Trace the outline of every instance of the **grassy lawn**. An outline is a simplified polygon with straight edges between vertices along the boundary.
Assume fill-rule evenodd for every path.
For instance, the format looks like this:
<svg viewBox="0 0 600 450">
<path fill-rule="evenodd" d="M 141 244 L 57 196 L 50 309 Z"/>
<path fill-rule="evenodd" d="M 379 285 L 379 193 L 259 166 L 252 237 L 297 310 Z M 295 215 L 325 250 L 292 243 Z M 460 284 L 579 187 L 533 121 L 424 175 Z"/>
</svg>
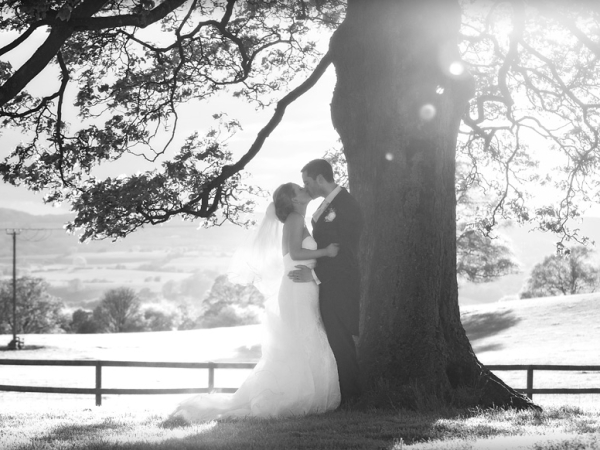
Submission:
<svg viewBox="0 0 600 450">
<path fill-rule="evenodd" d="M 142 398 L 125 396 L 108 397 L 101 407 L 93 407 L 93 395 L 75 400 L 70 396 L 0 393 L 0 450 L 76 449 L 89 450 L 120 449 L 413 449 L 443 450 L 496 449 L 567 450 L 600 449 L 600 396 L 534 395 L 534 401 L 544 407 L 543 413 L 506 411 L 438 411 L 434 413 L 419 413 L 404 411 L 344 411 L 315 416 L 274 420 L 227 420 L 196 425 L 166 426 L 165 420 L 175 404 L 157 395 L 145 402 Z M 463 308 L 463 322 L 479 359 L 485 364 L 600 364 L 597 342 L 600 337 L 600 294 L 513 302 Z M 27 335 L 24 340 L 32 348 L 18 352 L 0 352 L 0 358 L 47 359 L 88 359 L 166 361 L 254 361 L 259 357 L 260 327 L 252 325 L 243 327 L 167 332 L 102 335 Z M 94 373 L 92 368 L 5 366 L 0 369 L 0 384 L 94 387 Z M 181 376 L 166 369 L 130 370 L 123 368 L 108 368 L 103 371 L 103 387 L 187 387 L 205 385 L 206 373 L 187 372 Z M 599 372 L 535 372 L 534 387 L 599 387 Z M 216 372 L 217 387 L 238 386 L 245 374 Z M 495 372 L 515 387 L 525 387 L 525 373 Z M 6 344 L 11 336 L 1 335 L 0 344 Z"/>
<path fill-rule="evenodd" d="M 435 413 L 417 413 L 405 411 L 342 411 L 305 417 L 273 420 L 267 419 L 246 419 L 215 421 L 195 425 L 171 424 L 165 420 L 166 413 L 145 409 L 92 407 L 69 409 L 22 410 L 0 413 L 0 442 L 4 450 L 75 449 L 105 450 L 112 449 L 330 449 L 438 449 L 442 450 L 473 449 L 534 449 L 563 450 L 600 449 L 600 411 L 569 407 L 549 408 L 541 413 L 497 410 Z"/>
</svg>

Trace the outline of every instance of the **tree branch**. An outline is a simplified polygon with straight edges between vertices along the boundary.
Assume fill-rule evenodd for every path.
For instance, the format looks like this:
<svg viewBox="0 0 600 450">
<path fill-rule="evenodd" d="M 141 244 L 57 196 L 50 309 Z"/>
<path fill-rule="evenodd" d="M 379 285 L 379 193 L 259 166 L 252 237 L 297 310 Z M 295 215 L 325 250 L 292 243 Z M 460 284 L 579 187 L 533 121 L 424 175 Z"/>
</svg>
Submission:
<svg viewBox="0 0 600 450">
<path fill-rule="evenodd" d="M 37 76 L 50 62 L 57 54 L 65 42 L 73 34 L 73 27 L 70 21 L 57 21 L 55 26 L 53 26 L 46 40 L 26 62 L 0 87 L 0 108 L 12 99 L 25 88 L 27 84 Z M 73 10 L 72 18 L 75 19 L 81 17 L 88 17 L 98 12 L 105 4 L 107 0 L 86 0 Z"/>
<path fill-rule="evenodd" d="M 228 0 L 226 8 L 226 12 L 221 20 L 221 26 L 226 26 L 231 18 L 233 12 L 233 8 L 237 0 Z"/>
<path fill-rule="evenodd" d="M 323 74 L 332 61 L 332 57 L 329 51 L 321 60 L 313 72 L 304 82 L 281 99 L 277 104 L 274 114 L 267 124 L 259 132 L 254 142 L 246 154 L 245 154 L 233 165 L 224 167 L 220 175 L 211 180 L 203 189 L 201 194 L 191 199 L 188 203 L 189 205 L 196 204 L 202 200 L 202 205 L 199 213 L 186 210 L 189 213 L 198 217 L 209 217 L 216 209 L 221 193 L 218 191 L 213 204 L 209 207 L 206 203 L 208 200 L 208 193 L 214 189 L 218 189 L 227 179 L 244 169 L 247 164 L 256 156 L 267 138 L 281 121 L 288 106 L 313 87 Z"/>
<path fill-rule="evenodd" d="M 522 39 L 524 27 L 524 6 L 521 1 L 514 1 L 510 3 L 513 5 L 514 17 L 514 26 L 509 39 L 509 50 L 506 55 L 504 62 L 500 68 L 498 74 L 498 86 L 502 94 L 506 100 L 505 102 L 508 109 L 507 114 L 508 118 L 512 120 L 512 106 L 514 102 L 510 93 L 506 80 L 509 71 L 513 64 L 517 62 L 519 54 L 518 53 L 518 44 Z"/>
<path fill-rule="evenodd" d="M 161 20 L 176 9 L 183 5 L 188 0 L 166 0 L 150 11 L 144 11 L 138 14 L 127 14 L 114 16 L 98 17 L 93 17 L 71 18 L 70 23 L 76 31 L 85 31 L 100 30 L 109 28 L 128 27 L 128 26 L 135 27 L 144 28 L 151 24 Z"/>
<path fill-rule="evenodd" d="M 545 2 L 540 2 L 539 6 L 537 6 L 541 12 L 545 14 L 549 18 L 555 20 L 562 25 L 576 37 L 598 58 L 600 58 L 600 44 L 593 41 L 577 27 L 573 20 L 558 11 L 552 11 Z"/>
<path fill-rule="evenodd" d="M 70 78 L 68 69 L 65 63 L 61 52 L 57 52 L 57 58 L 61 71 L 61 85 L 59 91 L 59 98 L 57 108 L 57 120 L 55 130 L 55 141 L 59 150 L 60 160 L 59 168 L 60 172 L 60 177 L 64 186 L 70 186 L 70 183 L 65 178 L 63 166 L 64 156 L 64 137 L 62 131 L 62 114 L 64 99 L 64 95 L 68 82 Z"/>
<path fill-rule="evenodd" d="M 261 148 L 266 139 L 281 121 L 288 106 L 313 87 L 323 74 L 327 68 L 332 62 L 332 57 L 329 51 L 321 60 L 311 75 L 299 86 L 289 93 L 278 102 L 274 115 L 267 124 L 258 134 L 257 138 L 248 151 L 237 163 L 232 166 L 232 173 L 238 172 L 244 168 L 246 164 L 254 158 Z"/>
<path fill-rule="evenodd" d="M 24 33 L 19 36 L 13 41 L 1 48 L 0 49 L 0 56 L 1 56 L 16 48 L 26 40 L 35 30 L 41 26 L 47 25 L 46 21 L 40 21 L 31 25 Z"/>
</svg>

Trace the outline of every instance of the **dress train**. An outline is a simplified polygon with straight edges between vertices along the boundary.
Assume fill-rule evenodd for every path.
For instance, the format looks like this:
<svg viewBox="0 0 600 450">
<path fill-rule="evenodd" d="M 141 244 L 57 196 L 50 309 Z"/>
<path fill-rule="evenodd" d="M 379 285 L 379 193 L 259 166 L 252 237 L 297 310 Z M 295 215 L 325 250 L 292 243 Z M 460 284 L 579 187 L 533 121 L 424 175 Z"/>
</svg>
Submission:
<svg viewBox="0 0 600 450">
<path fill-rule="evenodd" d="M 181 417 L 189 422 L 199 422 L 228 417 L 282 417 L 324 412 L 338 407 L 341 399 L 336 363 L 328 342 L 319 312 L 318 287 L 315 283 L 293 283 L 286 275 L 294 266 L 302 264 L 314 267 L 315 260 L 295 261 L 288 254 L 283 257 L 284 272 L 282 276 L 278 296 L 266 302 L 263 326 L 262 356 L 250 375 L 234 394 L 201 394 L 182 402 L 170 416 Z M 316 242 L 309 236 L 302 241 L 303 248 L 316 249 Z"/>
</svg>

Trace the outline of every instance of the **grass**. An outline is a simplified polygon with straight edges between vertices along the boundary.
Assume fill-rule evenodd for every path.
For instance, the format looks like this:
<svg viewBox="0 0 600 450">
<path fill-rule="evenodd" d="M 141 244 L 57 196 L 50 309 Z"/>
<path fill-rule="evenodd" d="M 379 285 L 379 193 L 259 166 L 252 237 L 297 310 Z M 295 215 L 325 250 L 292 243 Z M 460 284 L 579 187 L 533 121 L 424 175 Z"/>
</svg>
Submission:
<svg viewBox="0 0 600 450">
<path fill-rule="evenodd" d="M 596 343 L 600 341 L 600 293 L 530 299 L 461 307 L 462 320 L 478 358 L 485 364 L 593 364 L 600 365 L 600 355 L 597 351 Z"/>
<path fill-rule="evenodd" d="M 260 345 L 260 332 L 258 324 L 237 327 L 163 332 L 148 332 L 101 334 L 42 334 L 23 335 L 26 346 L 38 347 L 36 349 L 13 352 L 0 352 L 0 358 L 47 359 L 105 359 L 147 361 L 194 361 L 249 360 L 245 356 L 247 349 Z M 0 345 L 6 345 L 12 338 L 12 334 L 0 335 Z M 252 359 L 257 360 L 261 352 L 257 349 Z"/>
<path fill-rule="evenodd" d="M 74 247 L 64 250 L 80 250 L 69 253 L 49 255 L 19 254 L 19 273 L 44 278 L 52 287 L 51 292 L 63 300 L 67 307 L 73 309 L 81 307 L 92 309 L 86 302 L 98 300 L 106 290 L 121 286 L 127 286 L 137 291 L 147 288 L 161 298 L 164 285 L 169 282 L 177 283 L 189 277 L 196 271 L 204 271 L 207 277 L 206 286 L 197 293 L 197 300 L 201 301 L 212 284 L 217 274 L 226 273 L 231 261 L 231 253 L 196 246 L 179 248 L 177 252 L 171 252 L 167 249 L 146 251 L 136 246 L 131 246 L 128 251 L 85 252 L 82 248 Z M 12 273 L 12 256 L 0 258 L 0 279 L 8 279 Z M 79 279 L 80 285 L 77 291 L 70 290 L 69 283 Z"/>
<path fill-rule="evenodd" d="M 600 355 L 597 344 L 600 340 L 600 293 L 530 299 L 461 307 L 461 318 L 475 352 L 482 364 L 553 364 L 576 365 L 600 365 Z M 535 371 L 534 376 L 534 388 L 600 388 L 600 372 L 581 372 Z M 599 401 L 600 395 L 577 396 L 535 395 L 534 400 L 545 405 L 575 404 L 579 406 L 587 406 Z M 514 388 L 526 388 L 526 373 L 522 371 L 497 371 L 496 375 Z"/>
<path fill-rule="evenodd" d="M 108 397 L 100 408 L 93 407 L 93 396 L 70 396 L 10 393 L 0 393 L 0 449 L 80 449 L 84 450 L 125 449 L 299 449 L 413 449 L 434 450 L 502 449 L 565 450 L 600 449 L 600 411 L 596 409 L 600 396 L 534 396 L 534 400 L 545 408 L 542 413 L 493 410 L 451 411 L 420 413 L 405 411 L 344 411 L 315 416 L 274 420 L 229 420 L 189 426 L 165 427 L 165 419 L 180 397 L 168 401 L 161 396 L 148 399 L 126 396 Z M 465 327 L 479 359 L 485 364 L 600 364 L 597 346 L 600 336 L 600 294 L 528 300 L 462 308 Z M 225 329 L 105 335 L 30 335 L 24 337 L 31 350 L 16 352 L 0 352 L 0 358 L 153 360 L 158 361 L 257 360 L 260 335 L 258 325 Z M 93 387 L 93 370 L 56 367 L 38 368 L 7 366 L 2 368 L 0 383 Z M 193 384 L 188 380 L 182 381 L 163 369 L 126 372 L 120 368 L 103 372 L 103 386 L 111 387 L 175 387 Z M 535 372 L 534 387 L 600 387 L 600 373 Z M 514 387 L 525 387 L 525 373 L 496 372 Z M 235 386 L 236 380 L 216 371 L 217 386 Z M 196 378 L 205 383 L 206 374 L 201 373 Z M 0 335 L 0 345 L 11 339 Z"/>
<path fill-rule="evenodd" d="M 576 296 L 535 299 L 462 307 L 462 319 L 478 359 L 485 364 L 543 364 L 600 365 L 600 355 L 597 344 L 600 340 L 600 294 L 585 294 Z M 171 332 L 133 333 L 102 335 L 25 335 L 25 343 L 38 349 L 19 352 L 0 352 L 0 358 L 137 360 L 160 361 L 256 361 L 259 356 L 260 333 L 258 325 L 241 327 Z M 536 371 L 534 375 L 534 388 L 555 388 L 562 387 L 579 388 L 600 387 L 600 372 L 544 372 Z M 77 375 L 74 368 L 57 368 L 44 369 L 47 380 L 57 386 L 64 385 L 93 387 L 93 370 L 89 368 L 89 374 Z M 544 406 L 568 404 L 584 407 L 600 399 L 599 395 L 581 396 L 567 396 L 548 395 L 533 397 Z M 1 369 L 0 382 L 17 385 L 16 380 L 26 384 L 40 377 L 27 368 L 8 366 Z M 497 375 L 514 388 L 526 388 L 526 373 L 498 371 Z M 158 370 L 157 382 L 146 387 L 158 387 L 161 379 L 164 387 L 180 387 L 174 377 Z M 216 376 L 219 387 L 230 387 L 229 379 L 234 376 L 218 370 Z M 0 346 L 8 344 L 12 336 L 0 334 Z M 118 377 L 128 378 L 127 369 L 118 369 Z M 110 383 L 111 371 L 104 373 L 105 383 Z M 116 380 L 120 383 L 105 387 L 122 387 L 122 381 Z M 64 384 L 56 384 L 53 379 L 64 380 Z M 203 382 L 206 378 L 205 374 L 197 374 Z"/>
<path fill-rule="evenodd" d="M 139 410 L 88 408 L 75 410 L 17 411 L 0 415 L 0 441 L 4 450 L 79 449 L 99 450 L 118 449 L 286 449 L 433 449 L 446 450 L 465 449 L 519 448 L 564 450 L 600 449 L 600 412 L 563 407 L 549 409 L 541 413 L 494 410 L 450 411 L 443 413 L 418 413 L 406 411 L 342 411 L 304 417 L 281 419 L 233 419 L 190 425 L 174 425 L 165 420 L 166 414 L 150 410 Z"/>
</svg>

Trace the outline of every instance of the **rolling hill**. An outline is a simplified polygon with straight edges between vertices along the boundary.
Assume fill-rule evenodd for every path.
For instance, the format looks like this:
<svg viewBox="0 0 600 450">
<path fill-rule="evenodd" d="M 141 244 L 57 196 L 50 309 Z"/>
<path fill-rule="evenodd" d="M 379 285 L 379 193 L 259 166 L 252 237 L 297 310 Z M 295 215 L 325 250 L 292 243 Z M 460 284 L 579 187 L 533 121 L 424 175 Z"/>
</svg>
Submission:
<svg viewBox="0 0 600 450">
<path fill-rule="evenodd" d="M 124 285 L 139 292 L 144 290 L 146 297 L 160 299 L 166 289 L 172 292 L 174 286 L 193 276 L 201 278 L 197 292 L 193 296 L 194 301 L 201 301 L 217 276 L 226 271 L 233 253 L 249 235 L 249 231 L 231 224 L 205 229 L 198 227 L 198 223 L 188 222 L 176 219 L 163 225 L 144 228 L 117 242 L 105 240 L 80 243 L 77 237 L 66 233 L 63 228 L 64 223 L 71 218 L 67 215 L 51 215 L 39 216 L 12 210 L 0 208 L 0 226 L 6 229 L 6 233 L 0 234 L 0 278 L 12 277 L 12 236 L 8 233 L 13 229 L 20 229 L 17 239 L 17 276 L 25 274 L 43 278 L 51 284 L 50 293 L 63 300 L 69 309 L 83 308 L 92 309 L 106 290 Z M 171 295 L 168 300 L 178 300 Z"/>
<path fill-rule="evenodd" d="M 22 229 L 18 237 L 18 253 L 24 257 L 43 254 L 60 254 L 78 252 L 105 252 L 128 251 L 132 249 L 159 250 L 167 248 L 190 247 L 200 246 L 219 249 L 225 252 L 232 252 L 248 233 L 245 229 L 228 223 L 207 229 L 199 228 L 199 222 L 187 222 L 176 218 L 162 225 L 148 226 L 118 241 L 102 240 L 80 243 L 77 236 L 66 233 L 63 228 L 66 222 L 72 219 L 73 215 L 34 215 L 19 211 L 4 208 L 0 208 L 0 229 Z M 0 258 L 12 255 L 11 236 L 3 232 L 0 236 Z"/>
<path fill-rule="evenodd" d="M 463 323 L 477 356 L 485 364 L 580 364 L 600 365 L 600 293 L 567 296 L 551 297 L 517 300 L 481 305 L 463 306 L 461 316 Z"/>
<path fill-rule="evenodd" d="M 34 215 L 0 207 L 0 229 L 24 228 L 23 232 L 16 238 L 20 266 L 37 270 L 36 276 L 51 277 L 50 281 L 61 289 L 80 280 L 84 283 L 85 301 L 92 301 L 104 288 L 113 286 L 101 286 L 97 281 L 112 280 L 119 285 L 131 281 L 136 289 L 146 287 L 148 278 L 162 278 L 161 286 L 149 285 L 150 289 L 158 293 L 165 282 L 211 266 L 217 273 L 227 267 L 227 260 L 233 253 L 250 235 L 249 231 L 230 224 L 206 229 L 198 228 L 198 222 L 186 222 L 176 219 L 163 225 L 146 227 L 115 243 L 108 240 L 79 243 L 77 237 L 64 232 L 62 227 L 71 215 Z M 492 303 L 507 297 L 516 296 L 533 266 L 555 250 L 556 236 L 538 231 L 530 231 L 523 227 L 510 226 L 499 230 L 512 244 L 516 257 L 521 263 L 521 273 L 503 277 L 493 282 L 479 284 L 460 282 L 459 297 L 461 305 Z M 0 233 L 0 276 L 12 274 L 12 237 L 5 233 Z M 580 233 L 594 241 L 600 242 L 600 218 L 585 218 L 580 226 Z M 152 273 L 142 273 L 141 268 L 150 268 Z M 41 228 L 47 231 L 33 231 L 32 228 Z M 68 298 L 66 303 L 72 303 L 74 299 Z M 93 286 L 91 280 L 97 280 Z"/>
</svg>

